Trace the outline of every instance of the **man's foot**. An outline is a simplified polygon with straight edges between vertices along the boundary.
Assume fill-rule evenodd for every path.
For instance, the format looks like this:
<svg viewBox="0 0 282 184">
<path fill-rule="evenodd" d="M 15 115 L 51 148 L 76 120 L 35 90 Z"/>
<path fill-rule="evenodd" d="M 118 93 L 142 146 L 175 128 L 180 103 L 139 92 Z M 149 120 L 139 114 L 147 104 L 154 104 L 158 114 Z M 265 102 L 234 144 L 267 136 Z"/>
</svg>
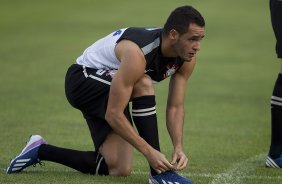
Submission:
<svg viewBox="0 0 282 184">
<path fill-rule="evenodd" d="M 265 163 L 266 167 L 275 168 L 282 168 L 282 155 L 279 155 L 281 156 L 275 159 L 272 158 L 268 155 Z"/>
<path fill-rule="evenodd" d="M 167 171 L 160 174 L 154 176 L 150 176 L 149 179 L 149 184 L 193 184 L 193 181 L 189 179 L 187 179 L 181 176 L 175 172 L 173 171 Z"/>
<path fill-rule="evenodd" d="M 32 135 L 26 145 L 22 151 L 18 156 L 11 160 L 10 164 L 6 171 L 7 174 L 10 174 L 22 171 L 25 168 L 29 166 L 40 162 L 39 158 L 38 157 L 38 152 L 40 145 L 45 144 L 49 144 L 39 135 Z"/>
</svg>

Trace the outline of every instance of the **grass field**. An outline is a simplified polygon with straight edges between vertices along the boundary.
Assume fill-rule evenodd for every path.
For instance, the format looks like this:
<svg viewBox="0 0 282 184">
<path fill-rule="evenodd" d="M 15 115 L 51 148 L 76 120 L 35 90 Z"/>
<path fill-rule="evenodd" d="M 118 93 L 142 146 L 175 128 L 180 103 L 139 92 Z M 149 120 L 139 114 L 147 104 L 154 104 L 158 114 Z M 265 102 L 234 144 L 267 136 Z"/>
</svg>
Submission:
<svg viewBox="0 0 282 184">
<path fill-rule="evenodd" d="M 184 137 L 185 148 L 189 157 L 189 167 L 180 173 L 194 180 L 196 184 L 278 184 L 282 183 L 281 170 L 265 169 L 264 164 L 270 141 L 270 98 L 274 82 L 278 73 L 278 64 L 274 50 L 274 36 L 272 32 L 269 15 L 268 1 L 246 0 L 229 1 L 225 0 L 204 1 L 194 0 L 150 0 L 136 1 L 128 0 L 114 1 L 82 0 L 78 1 L 70 0 L 55 1 L 33 0 L 0 0 L 0 52 L 1 56 L 0 67 L 0 151 L 0 183 L 53 183 L 101 183 L 116 184 L 148 183 L 148 167 L 145 159 L 138 152 L 134 153 L 133 175 L 125 178 L 104 177 L 85 175 L 57 164 L 46 162 L 44 167 L 29 168 L 20 174 L 6 175 L 5 171 L 10 159 L 19 154 L 30 134 L 40 134 L 51 144 L 64 147 L 82 150 L 92 150 L 93 146 L 87 126 L 80 113 L 69 105 L 64 95 L 64 76 L 67 69 L 88 45 L 99 38 L 119 28 L 132 26 L 143 27 L 161 27 L 172 9 L 180 5 L 189 4 L 201 11 L 206 20 L 206 35 L 199 54 L 197 66 L 187 86 L 186 109 Z M 172 147 L 165 128 L 165 109 L 168 80 L 156 86 L 158 115 L 162 150 L 170 159 Z"/>
</svg>

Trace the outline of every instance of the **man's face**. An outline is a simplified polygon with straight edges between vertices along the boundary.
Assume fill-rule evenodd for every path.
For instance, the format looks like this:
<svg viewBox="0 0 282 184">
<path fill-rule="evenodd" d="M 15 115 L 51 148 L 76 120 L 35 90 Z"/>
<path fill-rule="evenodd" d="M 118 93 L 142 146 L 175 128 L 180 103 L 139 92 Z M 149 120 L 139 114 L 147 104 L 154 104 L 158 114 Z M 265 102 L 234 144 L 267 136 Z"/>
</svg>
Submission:
<svg viewBox="0 0 282 184">
<path fill-rule="evenodd" d="M 191 23 L 189 27 L 189 31 L 181 35 L 177 32 L 176 34 L 175 41 L 173 45 L 173 48 L 176 54 L 181 58 L 186 61 L 190 61 L 192 58 L 196 56 L 196 54 L 200 49 L 200 42 L 205 35 L 205 31 L 204 27 L 201 27 L 196 24 L 192 23 Z"/>
</svg>

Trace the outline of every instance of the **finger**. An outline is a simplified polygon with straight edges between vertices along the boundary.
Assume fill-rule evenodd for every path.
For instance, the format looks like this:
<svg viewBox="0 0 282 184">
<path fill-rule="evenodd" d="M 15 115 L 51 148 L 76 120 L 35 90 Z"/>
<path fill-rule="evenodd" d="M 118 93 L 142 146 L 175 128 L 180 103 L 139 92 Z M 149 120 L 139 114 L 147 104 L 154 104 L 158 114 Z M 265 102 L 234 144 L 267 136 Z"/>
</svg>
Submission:
<svg viewBox="0 0 282 184">
<path fill-rule="evenodd" d="M 186 164 L 182 164 L 184 165 L 180 165 L 178 168 L 178 170 L 183 170 L 186 166 Z"/>
<path fill-rule="evenodd" d="M 185 161 L 185 162 L 182 167 L 182 169 L 185 169 L 187 166 L 188 161 Z"/>
<path fill-rule="evenodd" d="M 160 161 L 160 162 L 156 167 L 155 169 L 158 174 L 159 174 L 166 171 L 167 170 L 169 170 L 166 165 L 165 163 L 167 162 L 164 161 Z"/>
<path fill-rule="evenodd" d="M 185 168 L 187 164 L 188 160 L 186 157 L 182 159 L 181 159 L 178 164 L 177 167 L 178 170 L 181 170 Z"/>
<path fill-rule="evenodd" d="M 176 163 L 176 167 L 179 167 L 183 161 L 183 157 L 180 156 L 180 158 L 178 158 Z"/>
<path fill-rule="evenodd" d="M 174 166 L 166 160 L 164 163 L 165 170 L 174 170 Z"/>
<path fill-rule="evenodd" d="M 161 172 L 161 170 L 157 169 L 153 169 L 158 173 L 156 174 L 160 174 Z"/>
<path fill-rule="evenodd" d="M 182 156 L 178 161 L 177 165 L 177 169 L 179 167 L 184 163 L 185 157 Z"/>
<path fill-rule="evenodd" d="M 173 165 L 176 163 L 177 159 L 176 153 L 175 155 L 174 153 L 171 163 Z"/>
<path fill-rule="evenodd" d="M 166 166 L 163 164 L 161 165 L 159 165 L 158 169 L 160 172 L 161 173 L 162 173 L 168 170 Z"/>
<path fill-rule="evenodd" d="M 169 169 L 165 166 L 163 166 L 159 168 L 161 174 L 162 173 L 163 173 L 172 169 Z"/>
</svg>

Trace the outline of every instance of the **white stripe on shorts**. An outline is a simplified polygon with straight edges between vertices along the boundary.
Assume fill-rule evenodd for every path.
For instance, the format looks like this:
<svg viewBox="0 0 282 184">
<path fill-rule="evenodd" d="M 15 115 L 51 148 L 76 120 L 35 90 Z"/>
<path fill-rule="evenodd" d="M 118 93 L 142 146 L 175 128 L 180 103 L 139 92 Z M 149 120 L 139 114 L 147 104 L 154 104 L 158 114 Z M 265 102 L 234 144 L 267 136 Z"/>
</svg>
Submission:
<svg viewBox="0 0 282 184">
<path fill-rule="evenodd" d="M 86 78 L 90 77 L 91 78 L 106 84 L 109 85 L 111 85 L 111 82 L 105 80 L 98 77 L 92 75 L 88 75 L 86 69 L 85 65 L 84 67 L 83 65 L 83 72 Z"/>
</svg>

